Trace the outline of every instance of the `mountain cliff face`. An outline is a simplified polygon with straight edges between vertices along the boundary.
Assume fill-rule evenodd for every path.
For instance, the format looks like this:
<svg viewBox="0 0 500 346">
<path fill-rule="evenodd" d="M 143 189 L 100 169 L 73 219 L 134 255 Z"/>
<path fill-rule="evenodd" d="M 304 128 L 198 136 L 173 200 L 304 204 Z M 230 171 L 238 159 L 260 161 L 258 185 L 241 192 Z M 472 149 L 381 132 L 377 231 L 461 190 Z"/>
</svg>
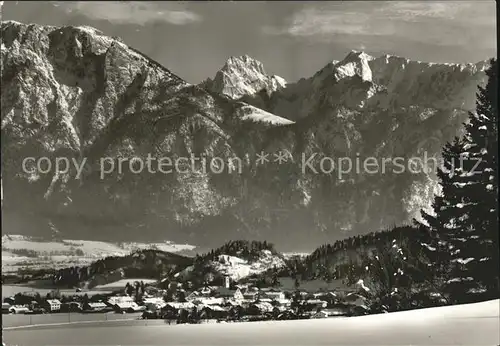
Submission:
<svg viewBox="0 0 500 346">
<path fill-rule="evenodd" d="M 63 233 L 81 232 L 90 236 L 100 235 L 135 236 L 165 232 L 195 223 L 207 215 L 219 215 L 224 208 L 233 204 L 237 196 L 229 186 L 226 190 L 228 169 L 220 174 L 204 173 L 200 162 L 193 170 L 181 166 L 184 173 L 154 174 L 144 168 L 141 174 L 135 174 L 138 168 L 111 169 L 112 161 L 108 162 L 109 175 L 101 179 L 101 159 L 136 158 L 146 159 L 149 154 L 155 158 L 177 159 L 194 157 L 220 158 L 229 164 L 232 157 L 237 156 L 238 143 L 249 143 L 240 149 L 251 154 L 254 144 L 257 148 L 270 128 L 292 122 L 243 103 L 232 101 L 187 83 L 157 63 L 114 38 L 110 38 L 89 27 L 47 27 L 6 21 L 2 26 L 2 169 L 5 203 L 5 226 L 15 232 L 52 232 L 54 228 Z M 30 161 L 23 171 L 23 159 L 48 157 L 54 166 L 57 158 L 68 158 L 72 161 L 68 172 L 56 174 L 53 169 L 44 175 Z M 82 172 L 78 173 L 73 163 L 86 163 Z"/>
<path fill-rule="evenodd" d="M 441 149 L 444 144 L 462 131 L 462 123 L 467 120 L 469 111 L 474 110 L 477 87 L 483 84 L 487 62 L 483 61 L 473 64 L 446 64 L 426 63 L 388 55 L 376 58 L 361 52 L 352 51 L 341 61 L 333 61 L 309 78 L 293 83 L 283 83 L 283 87 L 274 89 L 262 84 L 265 90 L 249 92 L 239 98 L 246 82 L 240 79 L 261 64 L 253 60 L 249 65 L 246 58 L 239 58 L 239 63 L 234 63 L 235 58 L 230 59 L 237 68 L 231 78 L 225 66 L 217 75 L 223 74 L 231 84 L 211 83 L 203 87 L 224 94 L 233 99 L 247 102 L 279 116 L 294 120 L 295 135 L 293 140 L 288 142 L 288 149 L 296 153 L 318 154 L 316 166 L 322 156 L 333 157 L 363 158 L 374 157 L 379 161 L 398 158 L 408 163 L 413 158 L 439 158 Z M 401 209 L 409 216 L 419 217 L 419 210 L 427 206 L 434 193 L 438 193 L 433 161 L 424 161 L 429 163 L 426 172 L 410 172 L 408 165 L 403 173 L 391 174 L 391 168 L 381 175 L 381 169 L 374 175 L 351 172 L 335 182 L 337 194 L 335 198 L 312 198 L 312 202 L 321 200 L 316 210 L 324 209 L 325 215 L 341 229 L 359 228 L 366 223 L 373 225 L 374 218 L 386 225 L 402 222 Z M 308 186 L 325 186 L 324 177 L 313 176 Z M 267 81 L 272 78 L 265 74 L 262 66 L 258 80 Z M 340 215 L 334 212 L 327 216 L 328 211 L 339 209 L 343 211 Z M 351 215 L 356 215 L 354 223 Z M 234 89 L 242 91 L 233 93 Z"/>
<path fill-rule="evenodd" d="M 477 84 L 484 80 L 484 65 L 446 65 L 418 63 L 395 57 L 372 58 L 362 53 L 352 53 L 343 61 L 330 64 L 308 79 L 288 84 L 281 77 L 267 75 L 261 63 L 247 56 L 229 59 L 213 80 L 209 79 L 200 85 L 190 85 L 156 62 L 116 39 L 89 27 L 53 27 L 4 22 L 2 26 L 2 83 L 1 102 L 2 168 L 4 203 L 3 227 L 6 233 L 42 234 L 62 233 L 67 239 L 75 236 L 119 240 L 168 239 L 212 246 L 231 238 L 267 239 L 284 248 L 298 251 L 297 244 L 308 248 L 344 236 L 340 232 L 363 233 L 406 221 L 422 206 L 427 205 L 433 191 L 432 174 L 371 174 L 351 172 L 339 177 L 337 171 L 327 174 L 304 168 L 302 158 L 314 157 L 309 163 L 317 168 L 322 157 L 389 157 L 439 153 L 442 144 L 458 132 L 467 110 L 472 109 Z M 55 172 L 56 158 L 69 158 L 68 169 Z M 269 153 L 269 163 L 259 166 L 255 160 L 261 151 Z M 272 153 L 287 152 L 286 162 L 276 163 Z M 35 159 L 46 156 L 52 164 L 50 171 L 44 161 L 37 169 Z M 23 159 L 33 157 L 24 167 Z"/>
</svg>

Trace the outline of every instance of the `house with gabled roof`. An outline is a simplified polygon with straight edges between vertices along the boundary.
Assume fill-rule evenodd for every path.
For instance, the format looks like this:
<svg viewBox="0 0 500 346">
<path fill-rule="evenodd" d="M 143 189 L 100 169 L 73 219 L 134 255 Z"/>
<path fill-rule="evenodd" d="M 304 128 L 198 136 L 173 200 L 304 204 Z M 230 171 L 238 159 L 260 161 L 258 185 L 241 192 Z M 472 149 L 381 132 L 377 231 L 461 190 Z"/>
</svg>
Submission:
<svg viewBox="0 0 500 346">
<path fill-rule="evenodd" d="M 224 298 L 220 298 L 210 297 L 208 298 L 201 298 L 193 300 L 191 302 L 196 305 L 201 305 L 199 304 L 206 305 L 222 305 L 228 300 Z"/>
<path fill-rule="evenodd" d="M 285 299 L 285 292 L 282 291 L 274 288 L 269 288 L 267 289 L 265 288 L 261 290 L 261 294 L 263 298 L 268 298 L 274 300 L 281 300 Z"/>
<path fill-rule="evenodd" d="M 107 301 L 108 305 L 113 306 L 119 303 L 124 304 L 129 304 L 135 301 L 134 300 L 132 297 L 128 296 L 110 296 Z"/>
<path fill-rule="evenodd" d="M 243 300 L 250 301 L 256 301 L 259 296 L 259 292 L 258 290 L 254 290 L 248 289 L 244 292 L 242 292 Z"/>
<path fill-rule="evenodd" d="M 337 308 L 332 308 L 322 309 L 318 311 L 311 316 L 311 318 L 321 318 L 336 317 L 347 316 L 349 313 L 349 308 L 345 307 L 335 307 Z"/>
<path fill-rule="evenodd" d="M 23 314 L 29 312 L 29 310 L 28 306 L 22 305 L 14 305 L 10 307 L 9 310 L 10 313 L 19 314 Z"/>
<path fill-rule="evenodd" d="M 224 287 L 218 287 L 217 289 L 213 291 L 213 293 L 214 297 L 221 298 L 238 300 L 242 300 L 244 299 L 244 295 L 243 294 L 239 288 L 234 290 Z"/>
<path fill-rule="evenodd" d="M 42 306 L 48 311 L 53 312 L 60 311 L 61 309 L 61 302 L 57 299 L 48 299 L 42 303 Z"/>
<path fill-rule="evenodd" d="M 106 304 L 100 301 L 101 302 L 90 302 L 83 304 L 83 310 L 94 311 L 99 311 L 107 309 L 108 307 Z"/>
<path fill-rule="evenodd" d="M 317 299 L 310 299 L 303 301 L 301 304 L 308 308 L 314 309 L 317 308 L 326 308 L 328 304 L 327 303 L 327 302 Z"/>
<path fill-rule="evenodd" d="M 364 306 L 366 303 L 366 298 L 356 293 L 352 292 L 350 293 L 349 293 L 344 297 L 344 301 L 350 304 L 357 306 Z"/>
<path fill-rule="evenodd" d="M 334 304 L 339 300 L 336 294 L 332 292 L 322 292 L 314 294 L 314 299 L 318 299 L 326 302 L 329 306 Z"/>
<path fill-rule="evenodd" d="M 203 296 L 202 295 L 199 291 L 193 291 L 186 296 L 186 300 L 188 301 L 192 301 L 198 299 L 199 299 Z"/>
<path fill-rule="evenodd" d="M 227 309 L 217 305 L 209 305 L 201 307 L 200 318 L 204 319 L 219 318 L 223 318 L 227 317 L 229 313 L 229 309 Z"/>
<path fill-rule="evenodd" d="M 248 314 L 253 315 L 259 315 L 268 313 L 272 313 L 274 309 L 273 305 L 267 302 L 262 302 L 258 303 L 254 303 L 249 306 L 247 310 Z"/>
<path fill-rule="evenodd" d="M 184 309 L 191 309 L 195 307 L 195 303 L 194 305 L 192 302 L 169 302 L 165 304 L 165 308 L 172 308 L 177 310 Z"/>
</svg>

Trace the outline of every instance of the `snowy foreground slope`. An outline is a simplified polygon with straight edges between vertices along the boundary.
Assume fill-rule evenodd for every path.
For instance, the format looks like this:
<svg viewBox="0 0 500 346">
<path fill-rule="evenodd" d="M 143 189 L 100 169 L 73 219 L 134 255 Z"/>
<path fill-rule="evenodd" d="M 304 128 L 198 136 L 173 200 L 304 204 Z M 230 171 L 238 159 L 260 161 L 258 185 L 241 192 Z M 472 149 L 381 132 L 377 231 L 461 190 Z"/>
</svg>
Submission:
<svg viewBox="0 0 500 346">
<path fill-rule="evenodd" d="M 59 345 L 226 345 L 349 345 L 486 345 L 500 345 L 499 308 L 500 300 L 494 300 L 480 303 L 360 317 L 311 320 L 238 323 L 170 326 L 162 324 L 129 326 L 131 322 L 101 323 L 101 329 L 91 325 L 59 326 L 54 334 L 54 327 L 5 330 L 4 341 L 9 345 L 38 345 L 42 344 Z"/>
</svg>

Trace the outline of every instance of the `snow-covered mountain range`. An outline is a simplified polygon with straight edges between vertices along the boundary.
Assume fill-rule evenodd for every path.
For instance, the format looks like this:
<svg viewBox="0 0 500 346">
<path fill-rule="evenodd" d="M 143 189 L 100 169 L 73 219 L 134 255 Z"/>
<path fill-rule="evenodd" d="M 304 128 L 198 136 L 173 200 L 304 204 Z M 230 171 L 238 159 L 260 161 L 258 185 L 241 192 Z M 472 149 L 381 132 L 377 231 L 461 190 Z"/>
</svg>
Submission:
<svg viewBox="0 0 500 346">
<path fill-rule="evenodd" d="M 349 234 L 364 233 L 407 221 L 428 205 L 435 186 L 432 173 L 375 175 L 352 173 L 340 180 L 334 175 L 305 173 L 296 158 L 315 154 L 337 157 L 354 155 L 384 157 L 422 155 L 438 155 L 443 144 L 458 133 L 468 111 L 473 108 L 477 84 L 484 83 L 486 62 L 465 65 L 424 63 L 391 56 L 376 58 L 354 51 L 341 61 L 328 64 L 311 77 L 288 84 L 283 78 L 266 73 L 262 64 L 249 56 L 231 57 L 215 76 L 198 85 L 191 85 L 158 63 L 121 41 L 89 27 L 54 27 L 8 21 L 1 25 L 2 90 L 1 95 L 2 167 L 4 207 L 3 227 L 10 233 L 50 235 L 55 229 L 69 239 L 86 237 L 110 240 L 170 239 L 176 242 L 210 246 L 229 238 L 267 239 L 288 250 L 301 251 Z M 148 155 L 175 159 L 192 155 L 229 160 L 235 157 L 242 158 L 242 172 L 225 171 L 221 174 L 200 170 L 168 174 L 113 172 L 101 178 L 100 158 L 144 158 Z M 22 171 L 23 158 L 42 156 L 51 158 L 66 157 L 86 164 L 84 172 L 76 179 L 76 168 L 59 174 Z M 287 151 L 297 160 L 283 164 L 256 165 L 255 158 L 261 152 Z"/>
<path fill-rule="evenodd" d="M 248 95 L 257 98 L 260 106 L 269 98 L 267 109 L 286 118 L 297 119 L 312 116 L 317 108 L 319 102 L 327 102 L 332 108 L 342 106 L 350 109 L 367 111 L 371 109 L 394 109 L 406 107 L 418 107 L 425 109 L 447 110 L 452 109 L 471 110 L 475 104 L 475 90 L 484 77 L 483 73 L 487 65 L 486 61 L 466 64 L 430 63 L 415 61 L 401 57 L 387 55 L 375 58 L 363 52 L 352 51 L 341 61 L 332 61 L 311 77 L 302 79 L 294 83 L 287 83 L 282 77 L 266 74 L 262 63 L 247 56 L 231 57 L 217 74 L 213 80 L 209 79 L 202 84 L 209 89 L 223 94 L 236 100 Z"/>
</svg>

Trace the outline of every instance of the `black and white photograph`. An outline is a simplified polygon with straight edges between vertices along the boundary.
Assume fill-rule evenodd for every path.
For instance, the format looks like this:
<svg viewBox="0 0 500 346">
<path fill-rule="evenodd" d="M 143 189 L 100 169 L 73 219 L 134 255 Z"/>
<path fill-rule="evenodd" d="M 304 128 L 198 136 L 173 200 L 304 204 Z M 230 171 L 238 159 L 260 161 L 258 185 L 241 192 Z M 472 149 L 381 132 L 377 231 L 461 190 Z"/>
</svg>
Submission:
<svg viewBox="0 0 500 346">
<path fill-rule="evenodd" d="M 1 88 L 2 346 L 319 346 L 433 346 L 437 345 L 500 346 L 500 279 L 498 193 L 498 122 L 497 3 L 492 0 L 446 1 L 0 1 Z"/>
</svg>

